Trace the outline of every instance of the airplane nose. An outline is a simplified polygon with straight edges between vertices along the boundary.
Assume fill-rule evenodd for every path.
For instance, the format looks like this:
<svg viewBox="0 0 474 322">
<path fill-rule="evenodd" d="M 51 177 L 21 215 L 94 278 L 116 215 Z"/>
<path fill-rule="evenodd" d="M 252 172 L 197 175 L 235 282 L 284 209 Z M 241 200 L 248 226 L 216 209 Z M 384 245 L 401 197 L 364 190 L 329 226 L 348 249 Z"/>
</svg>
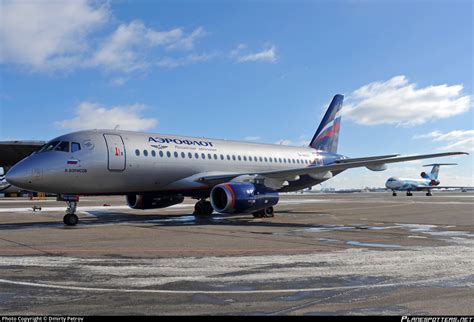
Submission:
<svg viewBox="0 0 474 322">
<path fill-rule="evenodd" d="M 12 167 L 8 172 L 5 177 L 6 180 L 9 184 L 22 188 L 29 184 L 30 178 L 30 174 L 28 170 L 23 167 L 19 165 Z"/>
</svg>

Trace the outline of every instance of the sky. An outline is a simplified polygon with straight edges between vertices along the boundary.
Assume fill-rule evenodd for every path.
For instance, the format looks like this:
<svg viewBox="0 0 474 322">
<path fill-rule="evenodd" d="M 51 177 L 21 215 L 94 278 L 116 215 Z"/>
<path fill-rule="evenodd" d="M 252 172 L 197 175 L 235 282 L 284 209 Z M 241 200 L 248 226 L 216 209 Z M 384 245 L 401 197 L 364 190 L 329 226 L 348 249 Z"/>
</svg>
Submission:
<svg viewBox="0 0 474 322">
<path fill-rule="evenodd" d="M 440 174 L 441 185 L 474 185 L 473 160 L 474 147 L 473 80 L 473 1 L 369 1 L 272 1 L 198 0 L 157 1 L 133 0 L 15 1 L 1 0 L 0 16 L 0 140 L 48 140 L 65 133 L 83 129 L 120 127 L 120 129 L 302 146 L 308 144 L 333 96 L 342 93 L 345 97 L 338 152 L 351 157 L 398 153 L 403 155 L 464 150 L 472 155 L 393 164 L 385 172 L 372 172 L 365 168 L 349 170 L 323 184 L 325 188 L 383 187 L 388 176 L 419 177 L 425 163 L 455 162 L 459 165 L 442 168 Z"/>
</svg>

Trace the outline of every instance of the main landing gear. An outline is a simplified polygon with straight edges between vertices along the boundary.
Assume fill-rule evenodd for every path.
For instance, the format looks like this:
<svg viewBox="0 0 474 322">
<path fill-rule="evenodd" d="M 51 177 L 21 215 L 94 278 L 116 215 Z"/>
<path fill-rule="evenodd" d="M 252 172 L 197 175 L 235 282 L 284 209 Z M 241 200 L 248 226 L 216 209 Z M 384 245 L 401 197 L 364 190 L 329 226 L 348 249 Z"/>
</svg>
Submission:
<svg viewBox="0 0 474 322">
<path fill-rule="evenodd" d="M 412 191 L 407 191 L 406 196 L 412 196 L 414 195 L 410 192 Z"/>
<path fill-rule="evenodd" d="M 79 196 L 70 196 L 62 195 L 64 196 L 59 196 L 57 200 L 60 201 L 66 201 L 67 205 L 66 215 L 63 217 L 63 221 L 66 226 L 74 226 L 78 224 L 79 220 L 78 216 L 75 213 L 77 209 L 77 204 L 79 201 Z"/>
<path fill-rule="evenodd" d="M 268 207 L 259 211 L 255 212 L 252 213 L 255 219 L 256 218 L 270 218 L 274 217 L 274 208 L 272 207 Z"/>
<path fill-rule="evenodd" d="M 432 196 L 432 194 L 430 190 L 428 190 L 428 193 L 427 191 L 426 196 Z"/>
<path fill-rule="evenodd" d="M 392 197 L 393 195 L 394 197 L 398 195 L 397 194 L 394 190 L 392 193 Z"/>
<path fill-rule="evenodd" d="M 214 210 L 210 202 L 203 199 L 200 199 L 195 205 L 194 211 L 193 215 L 195 216 L 202 217 L 206 217 L 211 216 Z"/>
</svg>

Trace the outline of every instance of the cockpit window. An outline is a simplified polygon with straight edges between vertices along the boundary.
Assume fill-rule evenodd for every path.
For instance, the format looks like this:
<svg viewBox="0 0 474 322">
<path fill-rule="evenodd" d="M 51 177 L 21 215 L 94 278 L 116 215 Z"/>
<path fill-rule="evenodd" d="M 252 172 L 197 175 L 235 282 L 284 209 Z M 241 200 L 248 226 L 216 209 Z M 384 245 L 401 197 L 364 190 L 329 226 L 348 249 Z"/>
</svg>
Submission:
<svg viewBox="0 0 474 322">
<path fill-rule="evenodd" d="M 61 141 L 53 141 L 44 145 L 38 152 L 39 153 L 48 152 L 54 150 L 56 147 L 60 142 Z"/>
<path fill-rule="evenodd" d="M 65 152 L 69 152 L 69 142 L 66 142 L 64 141 L 59 144 L 58 144 L 54 150 L 57 151 Z"/>
<path fill-rule="evenodd" d="M 71 144 L 71 152 L 73 152 L 73 153 L 81 150 L 81 147 L 79 143 L 73 142 Z"/>
</svg>

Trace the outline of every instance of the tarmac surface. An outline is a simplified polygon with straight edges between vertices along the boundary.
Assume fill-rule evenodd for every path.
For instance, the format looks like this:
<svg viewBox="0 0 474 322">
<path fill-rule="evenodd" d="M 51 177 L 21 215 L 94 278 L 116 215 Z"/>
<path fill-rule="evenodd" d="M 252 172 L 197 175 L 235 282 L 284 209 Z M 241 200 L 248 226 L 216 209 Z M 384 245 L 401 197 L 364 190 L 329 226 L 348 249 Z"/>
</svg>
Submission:
<svg viewBox="0 0 474 322">
<path fill-rule="evenodd" d="M 401 193 L 395 198 L 388 193 L 317 194 L 290 194 L 281 196 L 274 218 L 255 219 L 250 215 L 216 215 L 208 219 L 197 219 L 192 216 L 194 200 L 168 208 L 144 211 L 128 209 L 122 197 L 83 197 L 78 207 L 79 225 L 65 228 L 62 221 L 66 206 L 52 199 L 42 201 L 17 198 L 0 199 L 0 312 L 5 315 L 365 315 L 474 315 L 474 193 L 437 192 L 431 198 L 417 192 L 410 198 Z M 32 211 L 36 204 L 42 211 Z"/>
</svg>

